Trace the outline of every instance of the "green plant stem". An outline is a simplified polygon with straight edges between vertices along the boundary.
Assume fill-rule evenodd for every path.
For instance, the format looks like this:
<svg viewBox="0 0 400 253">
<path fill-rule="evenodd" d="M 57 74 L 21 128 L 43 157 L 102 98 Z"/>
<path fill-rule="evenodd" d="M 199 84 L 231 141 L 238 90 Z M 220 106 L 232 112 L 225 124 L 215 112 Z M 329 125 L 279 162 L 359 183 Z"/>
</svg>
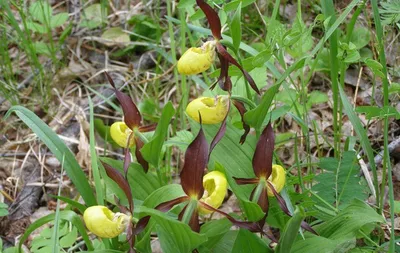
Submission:
<svg viewBox="0 0 400 253">
<path fill-rule="evenodd" d="M 90 96 L 88 96 L 90 112 L 90 126 L 89 137 L 90 147 L 91 163 L 91 167 L 95 184 L 97 203 L 99 205 L 104 205 L 104 190 L 101 181 L 98 163 L 97 156 L 95 148 L 95 142 L 94 121 L 94 115 L 93 104 L 91 99 Z"/>
<path fill-rule="evenodd" d="M 389 190 L 389 194 L 391 226 L 391 236 L 389 246 L 389 252 L 395 252 L 394 215 L 394 196 L 393 189 L 392 172 L 391 163 L 388 150 L 388 133 L 389 123 L 388 116 L 389 115 L 385 114 L 384 119 L 384 143 L 383 172 L 387 171 L 388 182 Z M 376 30 L 376 33 L 379 51 L 379 58 L 380 62 L 383 67 L 382 71 L 384 75 L 382 79 L 384 107 L 389 105 L 389 82 L 387 77 L 388 73 L 386 65 L 386 59 L 384 47 L 383 29 L 381 24 L 379 11 L 377 1 L 375 0 L 371 0 L 372 7 Z M 382 177 L 382 186 L 386 186 L 386 178 Z M 382 211 L 383 207 L 383 198 L 381 198 L 380 211 Z"/>
<path fill-rule="evenodd" d="M 332 34 L 329 39 L 330 45 L 330 55 L 331 69 L 330 74 L 332 86 L 333 98 L 333 119 L 334 141 L 334 149 L 335 157 L 338 158 L 340 157 L 340 128 L 338 119 L 342 118 L 342 113 L 338 110 L 340 101 L 339 99 L 338 84 L 339 86 L 338 80 L 339 64 L 337 56 L 338 54 L 338 40 L 337 31 L 335 30 Z M 326 18 L 330 17 L 329 27 L 331 27 L 336 20 L 335 10 L 334 5 L 332 0 L 321 0 L 322 8 L 323 12 Z"/>
<path fill-rule="evenodd" d="M 188 103 L 189 91 L 187 85 L 187 79 L 185 75 L 181 75 L 181 86 L 182 98 L 180 103 L 181 109 L 180 117 L 181 119 L 181 125 L 182 129 L 185 129 L 186 127 L 185 113 L 184 112 Z M 181 23 L 180 34 L 180 44 L 181 52 L 185 52 L 186 48 L 186 34 L 187 26 L 185 20 L 185 12 L 184 8 L 179 10 L 179 15 Z"/>
<path fill-rule="evenodd" d="M 257 203 L 260 197 L 262 191 L 265 186 L 266 188 L 266 184 L 265 180 L 260 180 L 260 181 L 257 186 L 254 192 L 254 194 L 251 200 L 252 201 Z"/>
<path fill-rule="evenodd" d="M 190 221 L 193 213 L 197 207 L 198 205 L 198 200 L 196 199 L 191 199 L 188 204 L 185 211 L 183 216 L 182 218 L 182 222 L 186 223 L 184 224 L 189 224 Z"/>
</svg>

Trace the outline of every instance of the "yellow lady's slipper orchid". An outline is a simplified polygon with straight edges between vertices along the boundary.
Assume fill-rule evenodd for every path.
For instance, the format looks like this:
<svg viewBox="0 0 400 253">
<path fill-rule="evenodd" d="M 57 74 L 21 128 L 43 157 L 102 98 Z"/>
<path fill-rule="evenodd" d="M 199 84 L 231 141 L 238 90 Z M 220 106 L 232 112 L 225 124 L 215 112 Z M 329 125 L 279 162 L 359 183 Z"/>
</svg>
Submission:
<svg viewBox="0 0 400 253">
<path fill-rule="evenodd" d="M 177 67 L 179 73 L 187 75 L 194 75 L 203 72 L 211 67 L 214 60 L 215 54 L 215 41 L 208 41 L 201 47 L 196 47 L 198 48 L 193 47 L 188 49 L 181 57 L 178 62 Z"/>
<path fill-rule="evenodd" d="M 272 167 L 272 173 L 268 179 L 268 180 L 274 187 L 277 193 L 278 192 L 279 193 L 283 188 L 285 184 L 286 180 L 286 173 L 283 167 L 279 165 L 275 165 L 275 163 Z M 269 196 L 273 197 L 274 195 L 269 186 L 267 189 L 268 196 Z"/>
<path fill-rule="evenodd" d="M 229 106 L 229 96 L 218 96 L 217 98 L 205 97 L 201 97 L 194 100 L 189 103 L 186 109 L 186 113 L 187 113 L 189 117 L 198 122 L 200 122 L 199 117 L 199 112 L 200 112 L 203 124 L 216 124 L 222 122 L 228 112 Z"/>
<path fill-rule="evenodd" d="M 129 143 L 129 147 L 135 146 L 134 135 L 130 133 L 132 133 L 132 130 L 123 122 L 116 122 L 111 125 L 110 130 L 110 134 L 112 139 L 120 146 L 124 148 L 126 148 L 127 147 L 129 135 L 132 135 Z"/>
<path fill-rule="evenodd" d="M 218 171 L 213 171 L 203 176 L 203 185 L 205 189 L 203 196 L 200 201 L 201 201 L 217 209 L 222 203 L 225 197 L 227 190 L 227 181 L 224 174 Z M 212 213 L 212 211 L 206 209 L 200 206 L 199 209 L 199 213 L 204 215 Z"/>
<path fill-rule="evenodd" d="M 91 206 L 85 210 L 84 215 L 84 220 L 87 227 L 92 233 L 102 238 L 113 238 L 125 231 L 130 221 L 130 216 L 122 213 L 114 213 L 105 206 Z"/>
</svg>

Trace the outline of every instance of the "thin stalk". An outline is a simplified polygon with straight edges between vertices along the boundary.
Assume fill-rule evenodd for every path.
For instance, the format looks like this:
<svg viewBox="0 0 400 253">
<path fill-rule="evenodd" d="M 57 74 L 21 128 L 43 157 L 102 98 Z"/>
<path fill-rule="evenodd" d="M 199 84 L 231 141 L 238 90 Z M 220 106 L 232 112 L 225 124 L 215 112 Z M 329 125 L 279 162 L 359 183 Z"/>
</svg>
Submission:
<svg viewBox="0 0 400 253">
<path fill-rule="evenodd" d="M 338 52 L 338 40 L 337 31 L 335 30 L 332 34 L 329 39 L 330 45 L 330 55 L 331 69 L 330 74 L 332 86 L 333 98 L 333 119 L 334 141 L 334 149 L 335 157 L 340 157 L 340 135 L 339 131 L 340 127 L 338 123 L 338 119 L 342 117 L 342 112 L 338 110 L 340 101 L 339 99 L 338 78 L 339 68 L 339 64 L 337 56 Z M 335 10 L 334 5 L 332 0 L 321 0 L 322 8 L 323 12 L 325 16 L 330 18 L 329 26 L 332 26 L 336 19 Z"/>
<path fill-rule="evenodd" d="M 186 128 L 186 123 L 184 111 L 188 103 L 189 91 L 187 87 L 187 79 L 185 75 L 181 75 L 181 86 L 182 98 L 180 103 L 181 105 L 181 111 L 180 115 L 181 121 L 181 128 L 184 129 Z M 180 44 L 181 52 L 185 52 L 186 50 L 186 34 L 187 26 L 185 20 L 185 13 L 183 9 L 179 9 L 179 15 L 181 23 L 180 34 Z"/>
<path fill-rule="evenodd" d="M 257 203 L 260 197 L 262 191 L 265 186 L 266 188 L 266 184 L 265 180 L 260 180 L 259 184 L 257 186 L 253 196 L 251 200 L 252 201 Z"/>
<path fill-rule="evenodd" d="M 186 223 L 184 224 L 189 224 L 190 221 L 193 213 L 196 208 L 197 208 L 198 204 L 198 200 L 194 199 L 191 199 L 189 203 L 186 208 L 186 209 L 182 218 L 182 222 Z"/>
<path fill-rule="evenodd" d="M 297 137 L 297 132 L 294 141 L 295 139 L 294 151 L 295 157 L 295 161 L 298 172 L 299 183 L 301 187 L 303 193 L 304 192 L 306 191 L 302 177 L 302 173 L 300 164 L 298 156 L 298 147 L 297 149 L 298 144 Z M 307 164 L 309 164 L 308 161 Z"/>
<path fill-rule="evenodd" d="M 389 246 L 389 252 L 395 252 L 394 215 L 394 195 L 393 190 L 392 171 L 388 148 L 388 135 L 389 121 L 388 116 L 389 115 L 385 114 L 384 119 L 384 149 L 383 170 L 386 171 L 387 170 L 388 181 L 389 191 L 390 213 L 391 219 L 391 234 Z M 384 75 L 384 78 L 382 78 L 383 91 L 384 99 L 384 106 L 389 106 L 389 83 L 387 75 L 386 59 L 384 47 L 383 29 L 381 24 L 379 12 L 378 5 L 376 0 L 371 0 L 372 7 L 376 30 L 377 41 L 379 48 L 379 58 L 380 62 L 383 67 L 382 71 Z M 383 199 L 381 199 L 380 211 L 383 209 Z M 382 178 L 382 185 L 385 185 L 385 178 Z M 375 161 L 370 161 L 371 164 Z"/>
</svg>

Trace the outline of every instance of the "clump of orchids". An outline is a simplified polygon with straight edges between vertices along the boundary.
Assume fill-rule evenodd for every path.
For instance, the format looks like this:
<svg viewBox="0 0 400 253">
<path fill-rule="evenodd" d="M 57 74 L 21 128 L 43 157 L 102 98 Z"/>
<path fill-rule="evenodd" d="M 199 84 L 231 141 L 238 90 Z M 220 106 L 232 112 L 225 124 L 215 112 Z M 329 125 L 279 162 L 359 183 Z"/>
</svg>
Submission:
<svg viewBox="0 0 400 253">
<path fill-rule="evenodd" d="M 214 88 L 216 83 L 229 94 L 213 98 L 207 97 L 200 97 L 190 102 L 186 109 L 187 115 L 200 124 L 200 128 L 195 138 L 188 147 L 185 153 L 183 169 L 180 174 L 182 188 L 185 194 L 180 197 L 164 202 L 154 208 L 165 213 L 178 204 L 183 204 L 183 210 L 178 214 L 178 219 L 188 224 L 193 231 L 200 232 L 199 216 L 216 212 L 228 218 L 232 225 L 265 235 L 275 242 L 276 240 L 270 231 L 264 229 L 269 209 L 269 197 L 275 197 L 280 207 L 287 215 L 291 215 L 284 200 L 279 193 L 284 187 L 286 180 L 286 172 L 282 166 L 273 164 L 273 154 L 275 138 L 271 122 L 266 126 L 262 132 L 257 143 L 252 161 L 254 178 L 233 178 L 238 185 L 252 184 L 254 188 L 250 196 L 250 200 L 256 202 L 264 212 L 264 216 L 258 221 L 245 221 L 239 220 L 218 209 L 222 205 L 228 189 L 228 183 L 225 174 L 219 171 L 207 171 L 209 158 L 214 148 L 223 137 L 225 133 L 227 120 L 232 103 L 238 110 L 242 118 L 243 127 L 245 131 L 239 142 L 244 143 L 250 128 L 244 121 L 245 107 L 241 101 L 236 100 L 231 97 L 231 82 L 228 72 L 229 64 L 233 64 L 240 69 L 252 88 L 259 94 L 259 90 L 251 77 L 227 51 L 220 41 L 222 38 L 220 21 L 217 13 L 207 4 L 202 0 L 196 0 L 197 4 L 204 12 L 210 24 L 214 40 L 206 42 L 201 48 L 191 48 L 183 54 L 177 66 L 179 72 L 188 75 L 197 74 L 207 70 L 212 64 L 216 54 L 221 62 L 221 73 L 217 81 L 210 88 Z M 138 109 L 129 96 L 116 89 L 111 77 L 106 73 L 108 80 L 114 88 L 116 96 L 120 103 L 124 114 L 124 121 L 114 123 L 110 129 L 112 139 L 119 145 L 126 149 L 124 161 L 124 175 L 110 165 L 103 163 L 107 175 L 120 186 L 127 198 L 129 205 L 129 210 L 117 203 L 122 213 L 115 213 L 104 206 L 94 206 L 87 208 L 84 214 L 84 220 L 88 229 L 94 234 L 103 238 L 113 238 L 126 231 L 131 252 L 134 252 L 135 236 L 142 232 L 150 221 L 151 216 L 144 216 L 136 222 L 132 219 L 134 208 L 132 193 L 132 187 L 126 177 L 131 160 L 130 147 L 136 145 L 135 157 L 147 173 L 148 163 L 141 154 L 140 148 L 144 145 L 140 138 L 140 132 L 150 131 L 154 129 L 154 125 L 146 126 L 142 125 L 142 118 Z M 203 130 L 203 124 L 222 124 L 209 145 L 206 139 Z M 316 233 L 307 223 L 303 222 L 302 227 L 310 232 Z"/>
</svg>

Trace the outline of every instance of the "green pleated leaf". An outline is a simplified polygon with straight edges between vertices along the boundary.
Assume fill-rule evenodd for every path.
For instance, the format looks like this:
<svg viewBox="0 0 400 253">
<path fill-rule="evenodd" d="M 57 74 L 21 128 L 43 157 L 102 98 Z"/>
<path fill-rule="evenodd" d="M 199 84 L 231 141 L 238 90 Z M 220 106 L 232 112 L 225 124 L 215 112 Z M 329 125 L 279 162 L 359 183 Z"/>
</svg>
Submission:
<svg viewBox="0 0 400 253">
<path fill-rule="evenodd" d="M 368 195 L 368 189 L 366 185 L 361 183 L 363 179 L 359 177 L 359 172 L 360 170 L 357 157 L 355 151 L 345 151 L 340 159 L 332 157 L 322 158 L 321 159 L 318 166 L 322 169 L 321 173 L 315 176 L 315 180 L 317 183 L 313 185 L 312 190 L 318 194 L 324 200 L 331 204 L 335 204 L 338 206 L 343 206 L 348 204 L 355 198 L 362 200 L 366 199 Z M 318 203 L 318 199 L 313 199 Z"/>
<path fill-rule="evenodd" d="M 361 200 L 354 199 L 351 204 L 344 209 L 336 216 L 330 220 L 324 223 L 316 229 L 319 234 L 327 238 L 334 239 L 339 239 L 344 237 L 348 237 L 355 236 L 357 231 L 367 224 L 376 223 L 381 223 L 386 221 L 375 210 Z"/>
<path fill-rule="evenodd" d="M 240 229 L 238 233 L 234 244 L 231 252 L 234 253 L 239 253 L 258 252 L 272 252 L 266 243 L 259 236 L 248 231 L 249 230 Z"/>
<path fill-rule="evenodd" d="M 237 51 L 238 50 L 241 42 L 242 33 L 241 26 L 241 2 L 238 6 L 236 11 L 232 19 L 230 26 L 230 30 L 233 42 L 234 47 Z"/>
<path fill-rule="evenodd" d="M 154 208 L 160 204 L 186 195 L 184 192 L 181 185 L 177 184 L 171 184 L 162 187 L 156 190 L 152 193 L 143 201 L 142 205 L 143 207 Z M 139 234 L 137 239 L 136 244 L 137 249 L 141 252 L 151 252 L 150 242 L 150 238 L 152 230 L 154 225 L 154 221 L 150 220 L 146 227 L 144 231 Z M 139 209 L 139 218 L 143 218 L 147 214 L 140 212 L 140 206 Z"/>
<path fill-rule="evenodd" d="M 161 187 L 161 184 L 158 179 L 157 176 L 151 173 L 145 173 L 139 164 L 131 163 L 128 169 L 128 181 L 130 185 L 132 191 L 133 199 L 144 200 L 157 189 Z M 100 160 L 110 165 L 114 168 L 118 170 L 123 174 L 123 161 L 114 160 L 114 159 L 103 157 Z"/>
<path fill-rule="evenodd" d="M 301 223 L 306 216 L 306 215 L 303 209 L 296 208 L 295 212 L 286 225 L 284 230 L 280 237 L 278 245 L 275 251 L 275 252 L 280 253 L 285 253 L 290 252 L 293 245 L 297 237 L 301 224 Z"/>
<path fill-rule="evenodd" d="M 4 120 L 8 118 L 12 112 L 15 112 L 20 119 L 40 138 L 62 164 L 65 171 L 88 206 L 96 205 L 96 200 L 88 181 L 87 177 L 80 167 L 72 152 L 51 128 L 46 124 L 36 115 L 33 112 L 22 106 L 14 106 L 9 109 L 4 118 Z"/>
<path fill-rule="evenodd" d="M 351 238 L 343 238 L 339 240 L 334 240 L 326 238 L 320 236 L 316 236 L 312 235 L 312 236 L 304 240 L 300 240 L 295 243 L 292 248 L 290 252 L 293 253 L 318 253 L 325 252 L 323 253 L 345 252 L 349 252 L 346 250 L 353 248 L 356 243 L 355 237 Z"/>
<path fill-rule="evenodd" d="M 159 162 L 161 158 L 162 148 L 168 132 L 168 128 L 171 120 L 175 113 L 174 109 L 171 102 L 168 102 L 165 106 L 162 112 L 161 118 L 157 125 L 155 132 L 151 140 L 142 147 L 141 152 L 144 158 L 155 167 L 158 168 L 159 166 Z"/>
<path fill-rule="evenodd" d="M 166 214 L 156 210 L 144 207 L 140 208 L 141 213 L 151 216 L 154 221 L 156 225 L 155 227 L 157 232 L 158 237 L 160 241 L 161 247 L 165 253 L 185 253 L 190 252 L 195 249 L 201 244 L 207 240 L 207 236 L 203 234 L 199 234 L 192 231 L 188 225 L 176 220 L 172 218 Z"/>
</svg>

